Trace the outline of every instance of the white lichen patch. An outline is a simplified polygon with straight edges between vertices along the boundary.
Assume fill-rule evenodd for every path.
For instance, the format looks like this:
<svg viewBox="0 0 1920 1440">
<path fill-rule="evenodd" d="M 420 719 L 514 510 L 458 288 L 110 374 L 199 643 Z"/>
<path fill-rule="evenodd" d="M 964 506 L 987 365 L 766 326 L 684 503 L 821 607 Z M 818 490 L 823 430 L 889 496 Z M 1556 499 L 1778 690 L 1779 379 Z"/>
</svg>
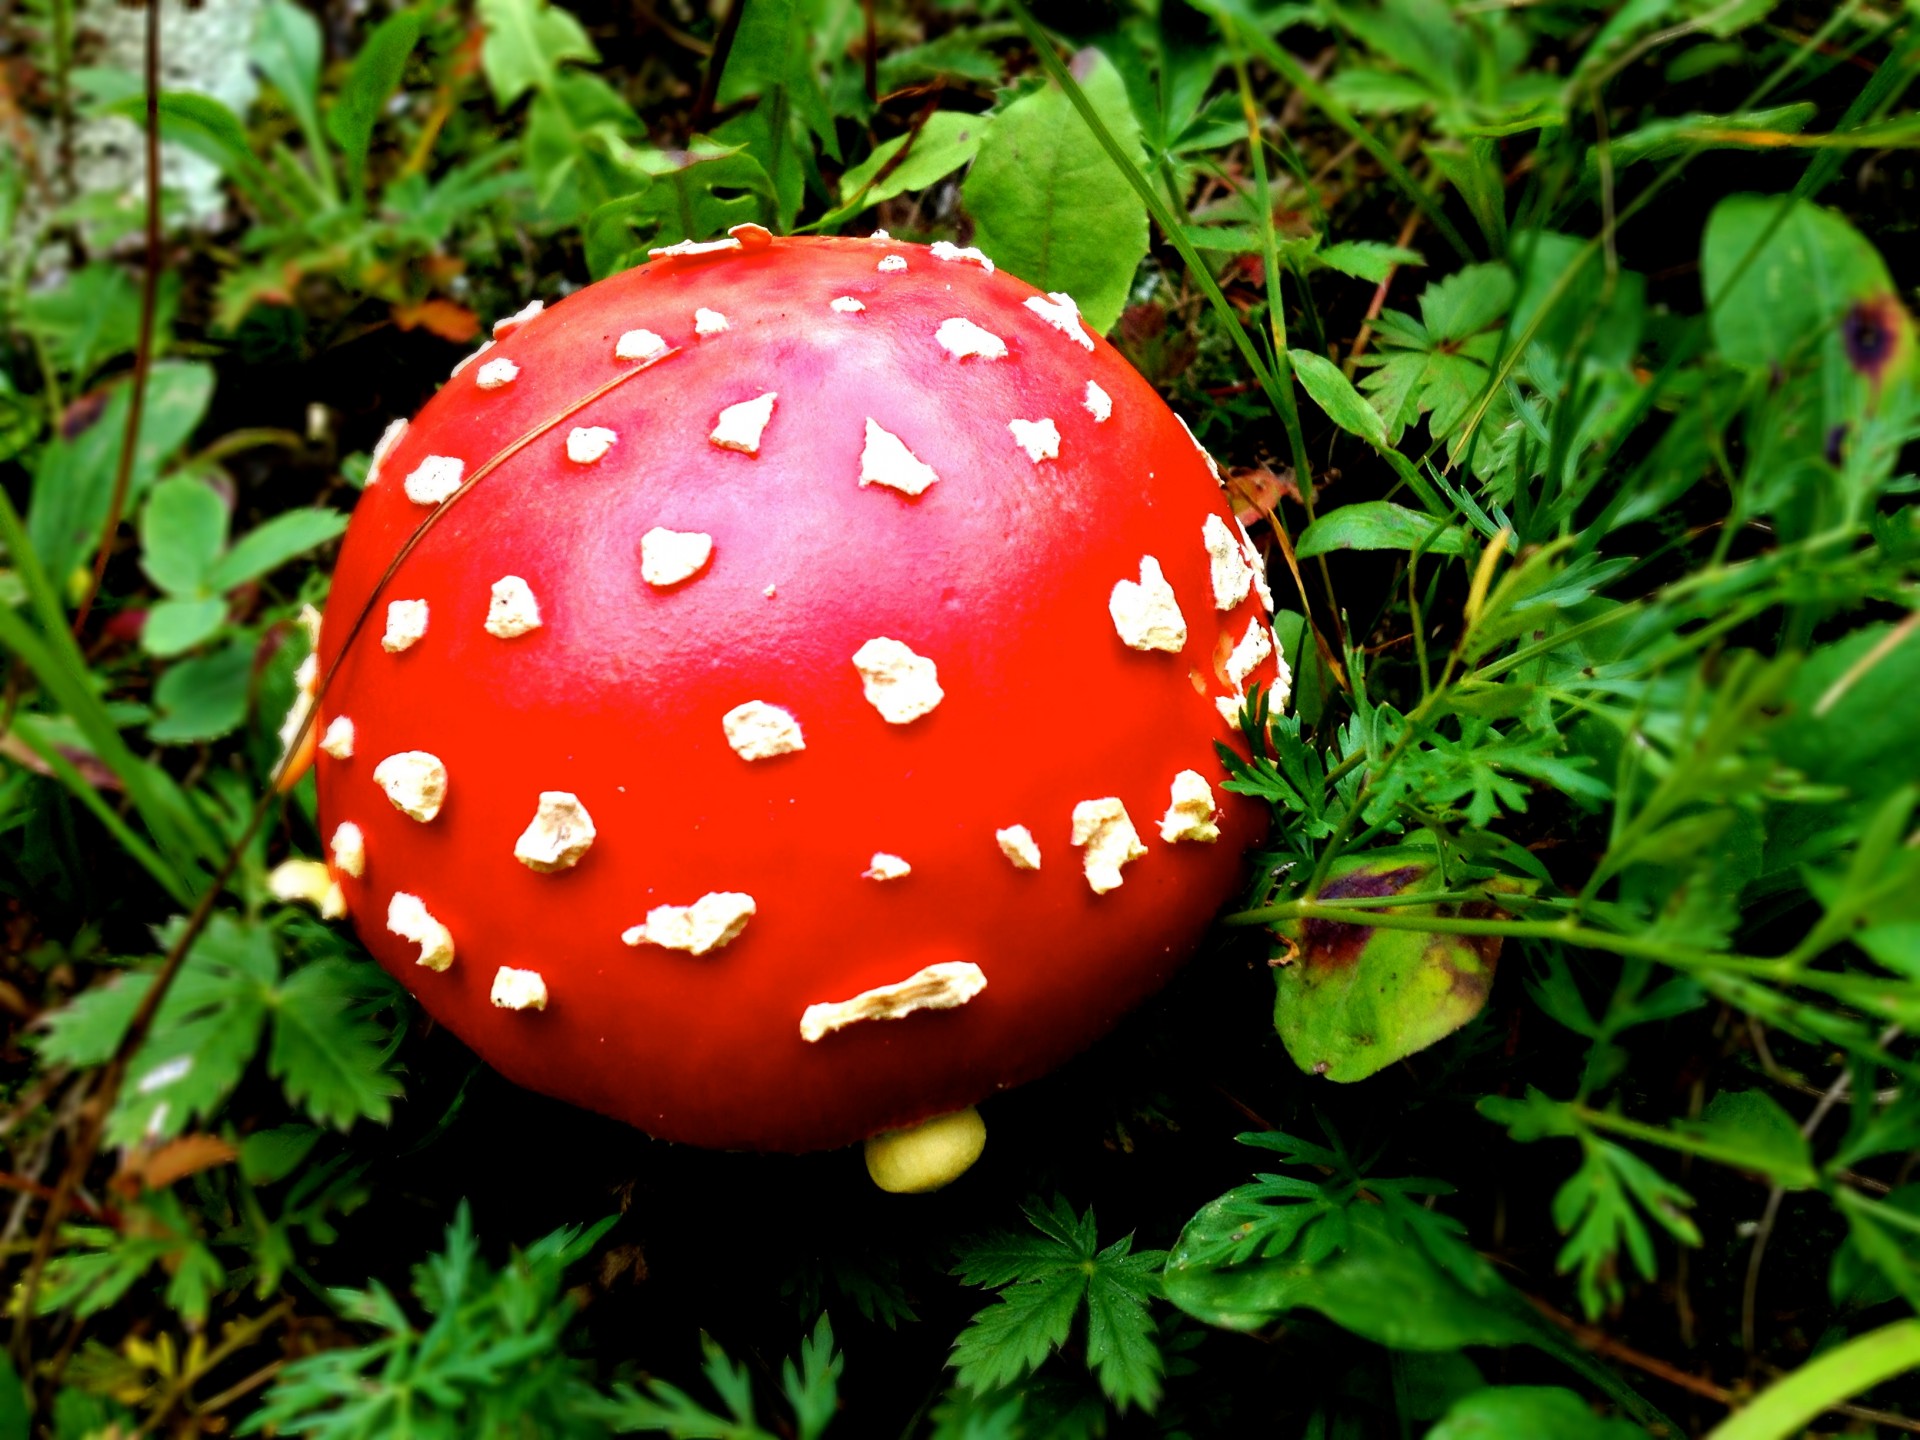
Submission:
<svg viewBox="0 0 1920 1440">
<path fill-rule="evenodd" d="M 409 427 L 409 422 L 403 418 L 393 420 L 384 430 L 373 448 L 365 485 L 370 488 L 379 481 L 383 465 L 403 440 Z"/>
<path fill-rule="evenodd" d="M 432 916 L 420 898 L 406 892 L 396 892 L 390 899 L 386 924 L 390 932 L 420 948 L 415 964 L 440 972 L 447 971 L 455 957 L 454 941 L 447 927 Z"/>
<path fill-rule="evenodd" d="M 989 275 L 995 272 L 995 263 L 976 247 L 962 247 L 944 240 L 934 242 L 929 248 L 933 258 L 944 261 L 973 263 L 979 266 Z"/>
<path fill-rule="evenodd" d="M 473 365 L 481 361 L 486 354 L 495 348 L 495 342 L 490 339 L 482 341 L 479 347 L 456 362 L 449 374 L 449 380 L 457 378 Z"/>
<path fill-rule="evenodd" d="M 1088 380 L 1085 387 L 1083 406 L 1094 418 L 1097 422 L 1103 423 L 1111 417 L 1113 406 L 1112 400 L 1108 393 L 1094 381 Z"/>
<path fill-rule="evenodd" d="M 1210 844 L 1218 840 L 1221 833 L 1217 824 L 1218 810 L 1210 783 L 1198 772 L 1187 768 L 1177 774 L 1171 784 L 1170 807 L 1160 821 L 1160 837 L 1167 842 L 1194 841 Z"/>
<path fill-rule="evenodd" d="M 323 919 L 342 918 L 347 912 L 343 891 L 324 862 L 303 858 L 291 858 L 274 867 L 267 876 L 268 893 L 284 903 L 303 903 L 316 910 Z"/>
<path fill-rule="evenodd" d="M 712 892 L 704 895 L 690 906 L 659 906 L 649 911 L 644 923 L 622 932 L 622 941 L 629 946 L 650 944 L 699 956 L 732 943 L 742 932 L 757 909 L 752 895 L 736 892 Z"/>
<path fill-rule="evenodd" d="M 955 1008 L 965 1004 L 985 989 L 988 981 L 978 965 L 968 962 L 942 962 L 924 968 L 904 980 L 865 991 L 848 1000 L 808 1005 L 800 1020 L 800 1033 L 804 1041 L 817 1042 L 827 1034 L 857 1022 L 898 1019 L 920 1010 Z"/>
<path fill-rule="evenodd" d="M 531 301 L 519 311 L 496 322 L 492 329 L 493 339 L 497 341 L 505 338 L 541 314 L 544 309 L 544 302 L 536 299 Z"/>
<path fill-rule="evenodd" d="M 538 602 L 527 582 L 523 578 L 508 574 L 491 585 L 488 614 L 483 625 L 487 633 L 501 639 L 516 638 L 542 626 L 543 622 Z"/>
<path fill-rule="evenodd" d="M 697 573 L 707 564 L 713 549 L 712 537 L 702 532 L 679 532 L 656 526 L 643 534 L 641 541 L 641 566 L 643 579 L 652 586 L 665 587 L 680 583 Z"/>
<path fill-rule="evenodd" d="M 1270 615 L 1275 611 L 1275 601 L 1267 578 L 1265 558 L 1242 524 L 1236 518 L 1235 527 L 1240 537 L 1247 562 L 1253 573 L 1255 589 L 1266 612 Z"/>
<path fill-rule="evenodd" d="M 1230 610 L 1245 600 L 1254 579 L 1254 570 L 1249 564 L 1241 541 L 1218 514 L 1208 513 L 1203 523 L 1203 542 L 1209 558 L 1211 586 L 1216 610 Z"/>
<path fill-rule="evenodd" d="M 1273 651 L 1271 635 L 1267 626 L 1259 616 L 1249 620 L 1247 628 L 1240 641 L 1235 644 L 1226 661 L 1224 668 L 1228 681 L 1237 691 L 1243 688 L 1248 677 Z"/>
<path fill-rule="evenodd" d="M 846 314 L 861 313 L 867 308 L 861 300 L 851 296 L 839 296 L 830 301 L 830 309 L 837 313 Z"/>
<path fill-rule="evenodd" d="M 1224 488 L 1225 481 L 1217 463 L 1209 451 L 1202 446 L 1185 420 L 1175 412 L 1175 417 L 1195 449 L 1202 459 L 1215 482 Z"/>
<path fill-rule="evenodd" d="M 695 310 L 695 332 L 698 337 L 705 337 L 725 333 L 730 327 L 727 317 L 720 312 L 701 306 Z"/>
<path fill-rule="evenodd" d="M 751 700 L 729 710 L 721 719 L 728 745 L 743 759 L 755 761 L 804 750 L 805 745 L 801 727 L 793 715 L 784 709 L 759 700 Z"/>
<path fill-rule="evenodd" d="M 1117 632 L 1126 645 L 1137 650 L 1177 653 L 1185 646 L 1187 626 L 1173 590 L 1155 557 L 1145 556 L 1140 560 L 1140 581 L 1120 580 L 1110 593 L 1108 608 Z"/>
<path fill-rule="evenodd" d="M 596 463 L 606 455 L 618 439 L 617 432 L 605 427 L 594 426 L 590 427 L 575 427 L 569 432 L 565 444 L 566 457 L 573 463 L 583 465 Z"/>
<path fill-rule="evenodd" d="M 1003 359 L 1007 354 L 1007 347 L 1002 339 L 964 317 L 952 317 L 941 322 L 935 333 L 936 341 L 955 359 L 979 358 L 989 360 Z"/>
<path fill-rule="evenodd" d="M 1049 292 L 1044 298 L 1040 296 L 1029 297 L 1025 302 L 1025 307 L 1089 352 L 1093 350 L 1093 340 L 1082 324 L 1078 307 L 1070 295 L 1063 292 Z"/>
<path fill-rule="evenodd" d="M 1008 422 L 1008 428 L 1017 443 L 1035 464 L 1058 457 L 1061 437 L 1053 420 L 1048 417 L 1037 420 L 1013 419 Z"/>
<path fill-rule="evenodd" d="M 516 859 L 538 873 L 549 874 L 572 868 L 586 854 L 597 835 L 590 816 L 576 794 L 560 791 L 542 791 L 539 795 L 535 816 L 517 840 L 513 852 Z"/>
<path fill-rule="evenodd" d="M 649 249 L 650 259 L 695 257 L 741 251 L 745 248 L 739 238 L 729 237 L 713 241 L 701 242 L 687 240 L 663 247 Z"/>
<path fill-rule="evenodd" d="M 375 767 L 373 777 L 395 808 L 420 823 L 430 822 L 438 815 L 446 797 L 448 777 L 444 764 L 432 753 L 421 751 L 404 751 L 388 756 Z"/>
<path fill-rule="evenodd" d="M 355 728 L 352 720 L 345 716 L 337 716 L 327 726 L 319 744 L 320 751 L 337 760 L 346 760 L 353 757 L 355 745 Z"/>
<path fill-rule="evenodd" d="M 934 470 L 914 456 L 904 442 L 868 417 L 866 421 L 865 442 L 861 458 L 860 484 L 863 488 L 875 484 L 886 486 L 910 496 L 918 496 L 939 479 Z"/>
<path fill-rule="evenodd" d="M 480 389 L 490 391 L 502 389 L 512 384 L 520 372 L 519 368 L 512 360 L 502 357 L 487 362 L 480 367 L 476 379 L 476 384 Z"/>
<path fill-rule="evenodd" d="M 995 830 L 996 842 L 1001 852 L 1017 870 L 1037 870 L 1041 868 L 1041 853 L 1031 831 L 1023 824 Z"/>
<path fill-rule="evenodd" d="M 423 599 L 404 599 L 390 602 L 387 608 L 386 623 L 381 642 L 383 650 L 389 653 L 398 653 L 406 650 L 421 640 L 427 632 L 429 617 L 428 603 Z"/>
<path fill-rule="evenodd" d="M 752 399 L 728 406 L 721 410 L 709 438 L 716 447 L 756 456 L 764 432 L 770 422 L 778 392 L 766 392 Z"/>
<path fill-rule="evenodd" d="M 1089 886 L 1097 894 L 1104 894 L 1123 885 L 1121 867 L 1148 854 L 1122 802 L 1116 796 L 1078 802 L 1072 813 L 1071 844 L 1084 848 L 1083 869 Z"/>
<path fill-rule="evenodd" d="M 407 498 L 417 504 L 430 507 L 442 504 L 460 489 L 464 476 L 464 462 L 454 457 L 429 455 L 405 479 L 403 486 Z"/>
<path fill-rule="evenodd" d="M 502 966 L 498 968 L 490 989 L 490 1000 L 493 1007 L 518 1011 L 545 1009 L 548 1001 L 548 991 L 541 973 L 532 970 Z"/>
<path fill-rule="evenodd" d="M 898 254 L 889 254 L 879 261 L 876 268 L 880 273 L 901 273 L 907 271 L 908 265 L 905 257 Z"/>
<path fill-rule="evenodd" d="M 619 360 L 640 361 L 653 360 L 666 353 L 669 347 L 666 341 L 655 332 L 643 328 L 623 332 L 616 341 L 615 356 Z"/>
<path fill-rule="evenodd" d="M 336 827 L 329 844 L 332 862 L 339 871 L 353 878 L 362 878 L 364 874 L 366 854 L 364 833 L 358 825 L 351 822 L 343 822 Z"/>
<path fill-rule="evenodd" d="M 865 698 L 889 724 L 906 724 L 929 713 L 944 700 L 944 692 L 938 682 L 936 662 L 917 654 L 903 642 L 878 636 L 862 645 L 851 659 L 861 677 Z"/>
<path fill-rule="evenodd" d="M 875 852 L 870 859 L 869 867 L 862 873 L 862 878 L 878 881 L 889 881 L 906 877 L 911 873 L 911 865 L 902 857 L 886 852 Z"/>
</svg>

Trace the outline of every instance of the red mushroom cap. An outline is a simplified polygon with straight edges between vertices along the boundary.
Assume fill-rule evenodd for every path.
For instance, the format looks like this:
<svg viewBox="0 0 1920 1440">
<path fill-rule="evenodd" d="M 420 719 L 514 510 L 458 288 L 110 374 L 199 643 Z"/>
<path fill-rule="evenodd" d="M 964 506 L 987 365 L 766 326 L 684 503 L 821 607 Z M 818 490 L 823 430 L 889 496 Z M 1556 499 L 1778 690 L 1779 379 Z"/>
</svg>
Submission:
<svg viewBox="0 0 1920 1440">
<path fill-rule="evenodd" d="M 967 1105 L 1076 1053 L 1167 979 L 1236 884 L 1262 808 L 1218 789 L 1234 693 L 1277 678 L 1259 577 L 1207 459 L 1149 385 L 1073 311 L 956 247 L 763 235 L 664 257 L 505 323 L 407 427 L 389 432 L 347 536 L 322 634 L 319 805 L 335 873 L 366 945 L 442 1021 L 509 1078 L 669 1138 L 714 1146 L 797 1150 L 838 1145 Z M 383 574 L 428 517 L 434 522 L 383 583 Z"/>
</svg>

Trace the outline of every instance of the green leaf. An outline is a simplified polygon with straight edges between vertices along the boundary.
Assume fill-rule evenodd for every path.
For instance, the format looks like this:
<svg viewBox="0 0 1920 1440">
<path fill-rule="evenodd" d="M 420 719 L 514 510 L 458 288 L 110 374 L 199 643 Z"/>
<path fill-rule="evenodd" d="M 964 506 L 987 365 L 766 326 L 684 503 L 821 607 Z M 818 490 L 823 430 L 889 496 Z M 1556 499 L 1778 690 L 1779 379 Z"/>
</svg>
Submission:
<svg viewBox="0 0 1920 1440">
<path fill-rule="evenodd" d="M 570 13 L 543 0 L 478 0 L 478 12 L 486 33 L 481 52 L 481 64 L 492 90 L 496 105 L 504 109 L 528 91 L 550 89 L 560 76 L 560 66 L 570 60 L 596 64 L 600 57 L 577 20 Z"/>
<path fill-rule="evenodd" d="M 1556 1387 L 1511 1386 L 1489 1388 L 1475 1392 L 1454 1403 L 1442 1420 L 1427 1432 L 1426 1440 L 1583 1440 L 1644 1440 L 1647 1432 L 1627 1421 L 1597 1416 L 1587 1402 L 1572 1391 Z"/>
<path fill-rule="evenodd" d="M 153 979 L 145 971 L 112 975 L 93 984 L 47 1018 L 45 1035 L 38 1047 L 44 1061 L 86 1068 L 104 1064 L 113 1057 Z"/>
<path fill-rule="evenodd" d="M 0 1440 L 27 1440 L 30 1435 L 30 1414 L 25 1390 L 11 1356 L 0 1356 Z"/>
<path fill-rule="evenodd" d="M 170 659 L 193 649 L 218 633 L 226 617 L 228 606 L 225 600 L 218 598 L 200 599 L 164 599 L 154 604 L 148 612 L 141 630 L 142 645 L 151 656 Z"/>
<path fill-rule="evenodd" d="M 1715 1095 L 1697 1120 L 1683 1124 L 1679 1128 L 1713 1145 L 1715 1161 L 1754 1171 L 1788 1190 L 1810 1189 L 1819 1181 L 1809 1142 L 1786 1111 L 1763 1090 L 1723 1091 Z"/>
<path fill-rule="evenodd" d="M 148 726 L 148 738 L 159 744 L 187 744 L 217 739 L 237 729 L 246 716 L 255 645 L 249 636 L 240 636 L 212 653 L 176 662 L 160 678 L 154 688 L 154 701 L 162 714 Z"/>
<path fill-rule="evenodd" d="M 908 191 L 926 188 L 972 160 L 991 121 L 991 116 L 936 110 L 915 130 L 881 144 L 868 158 L 845 173 L 840 180 L 840 195 L 844 205 L 869 207 Z M 904 148 L 906 156 L 894 163 Z"/>
<path fill-rule="evenodd" d="M 1368 501 L 1344 506 L 1324 514 L 1304 531 L 1296 543 L 1296 556 L 1303 559 L 1343 549 L 1366 550 L 1421 550 L 1424 554 L 1465 555 L 1473 550 L 1472 534 L 1464 529 L 1388 501 Z"/>
<path fill-rule="evenodd" d="M 274 1034 L 268 1058 L 269 1072 L 280 1081 L 290 1101 L 304 1109 L 315 1121 L 344 1129 L 362 1117 L 384 1124 L 391 1115 L 391 1099 L 402 1092 L 387 1063 L 387 1032 L 360 1012 L 370 967 L 340 959 L 315 961 L 294 972 L 280 989 L 274 1005 Z"/>
<path fill-rule="evenodd" d="M 1360 394 L 1337 366 L 1323 356 L 1308 350 L 1296 348 L 1289 351 L 1294 373 L 1308 393 L 1327 415 L 1342 429 L 1361 438 L 1377 449 L 1385 450 L 1388 445 L 1385 425 L 1380 414 Z"/>
<path fill-rule="evenodd" d="M 206 593 L 208 572 L 224 546 L 228 527 L 227 508 L 211 487 L 195 476 L 177 475 L 154 486 L 141 513 L 139 529 L 142 550 L 141 565 L 150 580 L 170 596 L 192 598 Z"/>
<path fill-rule="evenodd" d="M 140 300 L 139 287 L 123 268 L 98 261 L 76 270 L 61 285 L 25 294 L 18 311 L 20 326 L 44 345 L 54 363 L 82 382 L 102 364 L 135 349 L 138 337 Z"/>
<path fill-rule="evenodd" d="M 1920 1320 L 1903 1319 L 1851 1339 L 1821 1355 L 1769 1386 L 1737 1413 L 1710 1432 L 1706 1440 L 1790 1440 L 1805 1433 L 1805 1426 L 1835 1405 L 1920 1367 Z"/>
<path fill-rule="evenodd" d="M 374 126 L 386 104 L 401 82 L 407 61 L 420 37 L 420 14 L 414 9 L 403 9 L 385 18 L 366 38 L 327 116 L 327 129 L 346 160 L 349 187 L 359 189 Z"/>
<path fill-rule="evenodd" d="M 1148 244 L 1146 207 L 1103 149 L 1063 91 L 1051 84 L 1008 105 L 987 129 L 962 191 L 976 224 L 975 243 L 1001 267 L 1042 290 L 1071 292 L 1091 327 L 1104 334 L 1118 319 Z M 1127 154 L 1138 155 L 1140 131 L 1118 73 L 1099 52 L 1087 51 L 1076 57 L 1074 74 L 1095 111 Z"/>
<path fill-rule="evenodd" d="M 646 167 L 640 177 L 646 183 L 634 192 L 596 208 L 586 223 L 586 246 L 589 269 L 598 279 L 644 260 L 647 248 L 669 245 L 687 239 L 710 239 L 734 224 L 765 219 L 773 197 L 772 185 L 762 165 L 742 148 L 708 148 L 687 152 L 630 151 L 626 163 Z"/>
<path fill-rule="evenodd" d="M 1810 337 L 1833 330 L 1850 303 L 1894 291 L 1890 277 L 1877 251 L 1841 216 L 1809 202 L 1740 194 L 1721 200 L 1709 217 L 1702 243 L 1701 269 L 1714 341 L 1723 357 L 1733 365 L 1754 368 L 1783 364 Z"/>
<path fill-rule="evenodd" d="M 268 574 L 295 557 L 342 534 L 348 517 L 336 511 L 311 508 L 282 512 L 240 538 L 210 569 L 205 579 L 215 593 L 225 593 L 246 582 Z"/>
<path fill-rule="evenodd" d="M 211 1118 L 257 1053 L 280 970 L 271 935 L 265 928 L 222 914 L 214 916 L 193 947 L 155 1016 L 152 1030 L 131 1064 L 126 1085 L 109 1120 L 107 1135 L 113 1144 L 131 1144 L 145 1137 L 166 1138 L 181 1133 L 197 1119 Z"/>
<path fill-rule="evenodd" d="M 312 162 L 318 168 L 329 163 L 320 143 L 318 96 L 322 49 L 321 27 L 313 15 L 292 0 L 268 0 L 261 12 L 252 48 L 253 61 L 287 104 L 313 151 Z"/>
<path fill-rule="evenodd" d="M 1810 101 L 1768 109 L 1721 115 L 1695 113 L 1657 119 L 1612 139 L 1607 158 L 1616 173 L 1635 163 L 1720 149 L 1777 149 L 1784 136 L 1800 134 L 1814 117 L 1817 108 Z M 1588 151 L 1585 164 L 1589 184 L 1599 176 L 1599 155 L 1597 149 Z"/>
<path fill-rule="evenodd" d="M 130 393 L 128 382 L 115 382 L 100 413 L 72 438 L 57 438 L 46 446 L 34 467 L 33 500 L 27 519 L 27 536 L 54 583 L 61 586 L 96 546 L 107 515 L 118 455 L 126 430 Z M 208 409 L 215 383 L 212 366 L 196 363 L 157 363 L 150 374 L 128 495 L 129 515 L 166 461 L 189 439 Z"/>
<path fill-rule="evenodd" d="M 1275 1026 L 1290 1056 L 1302 1070 L 1340 1083 L 1361 1080 L 1449 1035 L 1480 1013 L 1490 992 L 1501 947 L 1498 937 L 1438 934 L 1313 919 L 1285 923 L 1281 928 L 1299 947 L 1294 960 L 1276 969 Z M 1377 851 L 1340 862 L 1318 895 L 1323 900 L 1399 897 L 1446 888 L 1430 852 Z M 1458 913 L 1458 905 L 1395 906 L 1392 914 L 1409 918 Z"/>
<path fill-rule="evenodd" d="M 1086 1360 L 1107 1397 L 1123 1409 L 1135 1404 L 1151 1411 L 1159 1398 L 1164 1364 L 1148 1302 L 1159 1292 L 1155 1272 L 1166 1258 L 1159 1252 L 1132 1253 L 1130 1236 L 1099 1250 L 1093 1212 L 1078 1216 L 1058 1198 L 1051 1204 L 1024 1207 L 1035 1232 L 1002 1232 L 962 1246 L 954 1271 L 968 1283 L 999 1289 L 999 1300 L 979 1312 L 956 1340 L 950 1361 L 963 1386 L 981 1395 L 1021 1382 L 1066 1343 L 1081 1307 L 1087 1307 Z"/>
<path fill-rule="evenodd" d="M 832 115 L 812 63 L 812 39 L 825 20 L 821 0 L 749 0 L 717 90 L 718 104 L 727 105 L 757 96 L 774 102 L 767 109 L 778 135 L 790 116 L 802 122 L 829 155 L 838 158 Z M 771 173 L 777 166 L 761 156 Z"/>
<path fill-rule="evenodd" d="M 1372 241 L 1346 241 L 1322 246 L 1312 254 L 1318 265 L 1378 284 L 1384 282 L 1395 266 L 1419 266 L 1425 263 L 1420 253 L 1405 247 Z"/>
</svg>

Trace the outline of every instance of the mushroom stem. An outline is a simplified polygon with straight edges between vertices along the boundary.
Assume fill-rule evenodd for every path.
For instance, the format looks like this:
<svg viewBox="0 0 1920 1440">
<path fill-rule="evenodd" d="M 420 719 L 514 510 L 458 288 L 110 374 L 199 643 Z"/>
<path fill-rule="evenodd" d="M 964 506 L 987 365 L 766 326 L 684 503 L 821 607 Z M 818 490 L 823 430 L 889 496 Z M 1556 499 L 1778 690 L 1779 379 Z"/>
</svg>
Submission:
<svg viewBox="0 0 1920 1440">
<path fill-rule="evenodd" d="M 980 1157 L 986 1142 L 986 1128 L 976 1108 L 972 1107 L 936 1116 L 904 1130 L 884 1132 L 865 1140 L 865 1162 L 871 1178 L 881 1189 L 890 1193 L 919 1194 L 937 1191 L 963 1175 Z"/>
</svg>

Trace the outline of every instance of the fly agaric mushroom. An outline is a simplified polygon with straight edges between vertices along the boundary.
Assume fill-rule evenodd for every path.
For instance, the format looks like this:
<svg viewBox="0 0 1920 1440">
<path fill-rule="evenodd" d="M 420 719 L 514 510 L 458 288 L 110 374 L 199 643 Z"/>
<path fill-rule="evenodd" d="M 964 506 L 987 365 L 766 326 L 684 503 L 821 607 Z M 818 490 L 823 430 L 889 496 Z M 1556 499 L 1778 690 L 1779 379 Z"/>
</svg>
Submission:
<svg viewBox="0 0 1920 1440">
<path fill-rule="evenodd" d="M 978 1119 L 946 1118 L 1075 1054 L 1169 978 L 1240 877 L 1240 855 L 1263 827 L 1261 807 L 1224 792 L 1216 743 L 1242 744 L 1233 721 L 1248 685 L 1284 686 L 1253 550 L 1185 427 L 1119 353 L 1089 332 L 1068 296 L 1041 294 L 964 249 L 839 239 L 782 239 L 742 226 L 726 241 L 684 246 L 497 328 L 486 363 L 456 375 L 405 429 L 391 434 L 347 535 L 320 644 L 319 806 L 336 882 L 368 948 L 441 1020 L 509 1078 L 672 1139 L 716 1147 L 803 1150 L 867 1140 L 874 1177 L 894 1189 L 931 1189 L 979 1153 Z M 932 1168 L 907 1161 L 922 1132 Z"/>
</svg>

